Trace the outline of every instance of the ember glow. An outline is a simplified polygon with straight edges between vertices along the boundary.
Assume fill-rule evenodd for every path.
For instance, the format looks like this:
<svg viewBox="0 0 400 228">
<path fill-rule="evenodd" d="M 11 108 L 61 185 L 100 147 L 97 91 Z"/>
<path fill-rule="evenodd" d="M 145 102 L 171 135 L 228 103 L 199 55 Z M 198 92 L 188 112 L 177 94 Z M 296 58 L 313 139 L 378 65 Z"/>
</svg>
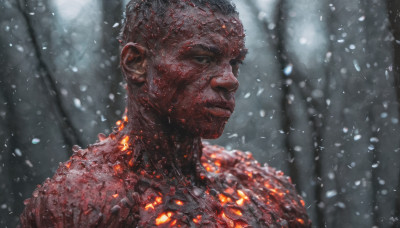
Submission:
<svg viewBox="0 0 400 228">
<path fill-rule="evenodd" d="M 126 114 L 123 116 L 123 120 L 124 121 L 120 120 L 116 122 L 116 126 L 118 127 L 118 131 L 122 131 L 126 125 L 128 120 L 128 118 Z M 128 110 L 125 110 L 125 114 L 126 112 Z"/>
<path fill-rule="evenodd" d="M 303 225 L 304 224 L 304 220 L 300 218 L 298 218 L 297 221 L 301 224 Z"/>
<path fill-rule="evenodd" d="M 241 211 L 242 210 L 236 209 L 231 209 L 231 211 L 235 214 L 239 216 L 242 216 L 243 215 Z"/>
<path fill-rule="evenodd" d="M 304 209 L 305 202 L 297 195 L 289 180 L 281 172 L 269 167 L 261 167 L 249 154 L 238 151 L 229 152 L 217 146 L 204 145 L 201 163 L 204 169 L 199 175 L 201 180 L 208 182 L 207 186 L 198 185 L 203 189 L 195 188 L 187 179 L 184 185 L 180 185 L 163 188 L 158 186 L 168 186 L 173 179 L 165 179 L 165 174 L 150 170 L 141 162 L 135 160 L 134 149 L 131 144 L 133 138 L 118 132 L 108 137 L 115 143 L 118 150 L 109 155 L 101 154 L 105 150 L 98 146 L 90 148 L 97 153 L 87 153 L 83 149 L 64 165 L 67 170 L 81 166 L 74 162 L 74 167 L 72 164 L 76 157 L 83 153 L 99 157 L 115 156 L 111 168 L 113 178 L 106 183 L 115 183 L 109 186 L 115 189 L 107 202 L 123 202 L 112 207 L 112 213 L 121 213 L 129 208 L 133 201 L 142 207 L 142 213 L 146 219 L 142 219 L 137 225 L 141 227 L 155 226 L 164 227 L 185 227 L 189 226 L 188 220 L 194 226 L 207 226 L 214 223 L 217 227 L 237 228 L 242 227 L 267 227 L 273 224 L 279 227 L 309 227 L 310 223 Z M 122 182 L 133 189 L 138 189 L 140 192 L 120 191 Z M 128 171 L 134 167 L 140 167 L 135 171 L 138 175 Z M 117 156 L 122 156 L 125 160 L 120 160 Z M 254 218 L 254 211 L 259 216 Z M 216 208 L 211 211 L 205 208 Z M 116 123 L 121 125 L 123 120 Z"/>
<path fill-rule="evenodd" d="M 258 221 L 253 219 L 250 211 L 259 210 L 252 201 L 256 200 L 265 205 L 262 213 L 278 218 L 284 215 L 285 211 L 289 208 L 304 207 L 304 200 L 295 197 L 294 189 L 290 190 L 288 188 L 290 181 L 280 172 L 268 167 L 260 167 L 249 154 L 245 154 L 239 151 L 228 153 L 220 147 L 205 145 L 202 161 L 202 164 L 205 170 L 203 177 L 208 178 L 209 174 L 222 175 L 233 167 L 236 173 L 241 173 L 237 176 L 243 177 L 242 182 L 246 185 L 237 186 L 223 178 L 221 180 L 227 188 L 215 195 L 216 187 L 208 186 L 201 198 L 196 199 L 196 201 L 205 202 L 217 202 L 221 210 L 217 213 L 208 214 L 204 211 L 193 210 L 190 214 L 185 216 L 192 216 L 191 221 L 195 224 L 200 226 L 206 224 L 212 217 L 227 227 L 245 227 L 251 225 L 256 225 L 252 221 Z M 148 216 L 154 216 L 154 225 L 162 227 L 186 227 L 185 222 L 178 215 L 180 210 L 185 211 L 185 208 L 192 208 L 194 200 L 189 197 L 197 195 L 194 192 L 190 194 L 183 193 L 184 198 L 164 201 L 165 196 L 170 197 L 171 192 L 164 192 L 162 191 L 153 193 L 148 196 L 148 201 L 143 206 L 144 211 L 148 212 Z M 302 214 L 301 217 L 294 217 L 286 221 L 293 225 L 282 227 L 293 227 L 302 226 L 307 227 L 309 224 L 308 218 Z M 126 152 L 130 146 L 129 137 L 125 136 L 121 136 L 119 142 L 119 148 L 120 152 Z M 163 180 L 163 176 L 154 171 L 146 182 L 151 183 L 156 183 L 155 180 Z M 193 191 L 193 189 L 189 188 L 178 189 L 174 188 L 173 193 Z M 134 162 L 132 158 L 127 164 L 132 168 Z M 292 202 L 291 207 L 281 202 Z M 284 220 L 275 220 L 276 224 L 280 224 Z M 233 159 L 239 162 L 234 166 Z M 151 225 L 150 220 L 143 224 Z M 119 170 L 117 165 L 114 170 Z M 169 206 L 172 202 L 175 206 Z M 275 224 L 271 221 L 267 224 Z M 146 174 L 141 170 L 142 175 Z M 188 200 L 183 200 L 186 196 Z M 286 182 L 285 186 L 281 185 Z"/>
<path fill-rule="evenodd" d="M 125 136 L 121 141 L 120 143 L 121 147 L 121 151 L 126 151 L 129 147 L 129 143 L 128 145 L 129 140 L 129 136 Z"/>
<path fill-rule="evenodd" d="M 180 206 L 184 205 L 184 203 L 182 201 L 178 200 L 176 200 L 175 203 Z"/>
<path fill-rule="evenodd" d="M 220 192 L 217 181 L 215 186 L 209 185 L 201 195 L 191 188 L 174 188 L 164 192 L 154 192 L 154 190 L 149 192 L 149 200 L 144 206 L 144 211 L 148 212 L 149 217 L 153 216 L 155 226 L 166 227 L 183 227 L 188 226 L 183 218 L 190 218 L 190 221 L 197 226 L 205 226 L 208 221 L 215 221 L 211 224 L 221 224 L 217 226 L 232 228 L 252 226 L 257 227 L 265 227 L 261 223 L 257 223 L 258 219 L 254 218 L 251 211 L 260 210 L 261 216 L 264 212 L 266 216 L 263 221 L 269 222 L 266 224 L 286 224 L 279 227 L 309 227 L 309 221 L 305 214 L 299 214 L 296 216 L 288 216 L 286 220 L 278 219 L 272 222 L 271 218 L 280 218 L 285 217 L 286 212 L 289 208 L 298 209 L 304 202 L 296 196 L 293 187 L 290 191 L 288 179 L 282 179 L 284 175 L 275 175 L 275 170 L 271 168 L 261 167 L 256 163 L 248 161 L 249 156 L 236 150 L 232 155 L 227 153 L 219 147 L 205 145 L 204 158 L 201 160 L 206 172 L 208 166 L 213 172 L 205 173 L 206 177 L 213 173 L 216 175 L 223 175 L 227 169 L 234 167 L 235 172 L 240 172 L 240 176 L 244 178 L 240 187 L 220 177 L 219 182 L 229 187 L 227 187 Z M 206 204 L 211 204 L 218 208 L 218 213 L 213 212 L 209 213 L 203 210 L 193 210 L 189 211 L 185 208 L 196 208 L 200 205 Z M 165 196 L 171 197 L 171 191 L 176 195 L 184 198 L 171 200 L 164 200 Z M 235 165 L 230 162 L 229 158 L 240 158 L 241 162 Z M 253 201 L 258 201 L 258 204 L 263 205 L 262 209 L 255 205 Z M 262 181 L 257 180 L 260 173 L 263 173 Z M 154 175 L 153 180 L 160 178 L 162 181 L 162 176 Z M 144 226 L 150 225 L 151 222 L 141 224 Z M 199 198 L 191 198 L 199 194 Z M 188 211 L 182 215 L 181 211 Z M 248 173 L 254 174 L 250 177 Z M 219 167 L 215 164 L 221 164 Z M 226 166 L 223 164 L 232 164 Z M 286 187 L 281 184 L 285 183 Z M 214 153 L 207 153 L 210 151 Z"/>
<path fill-rule="evenodd" d="M 170 218 L 175 214 L 172 212 L 166 212 L 162 213 L 156 218 L 155 225 L 159 226 L 169 222 L 173 219 Z M 177 221 L 178 220 L 173 220 L 170 224 L 170 226 L 172 226 L 176 225 Z"/>
<path fill-rule="evenodd" d="M 202 218 L 202 217 L 203 216 L 199 215 L 195 218 L 193 218 L 193 222 L 197 224 L 200 223 L 200 222 Z"/>
<path fill-rule="evenodd" d="M 161 225 L 170 221 L 171 220 L 171 216 L 174 214 L 171 212 L 166 212 L 168 213 L 163 213 L 159 215 L 156 219 L 156 225 Z"/>
<path fill-rule="evenodd" d="M 121 173 L 122 171 L 121 165 L 119 164 L 117 164 L 113 166 L 114 172 L 117 173 Z"/>
<path fill-rule="evenodd" d="M 156 206 L 161 204 L 163 201 L 162 197 L 160 196 L 156 196 L 158 197 L 155 197 L 154 201 L 150 203 L 147 203 L 145 207 L 144 208 L 146 211 L 151 209 L 154 210 Z"/>
<path fill-rule="evenodd" d="M 221 203 L 222 204 L 226 204 L 227 202 L 231 202 L 231 200 L 228 196 L 227 198 L 224 194 L 219 194 L 219 199 Z"/>
</svg>

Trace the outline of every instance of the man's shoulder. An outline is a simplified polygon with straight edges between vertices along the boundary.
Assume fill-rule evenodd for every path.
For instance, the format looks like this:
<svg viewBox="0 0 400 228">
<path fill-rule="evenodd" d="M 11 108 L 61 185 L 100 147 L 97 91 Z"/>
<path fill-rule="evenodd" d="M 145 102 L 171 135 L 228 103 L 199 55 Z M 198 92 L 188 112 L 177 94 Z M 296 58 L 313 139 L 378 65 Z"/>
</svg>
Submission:
<svg viewBox="0 0 400 228">
<path fill-rule="evenodd" d="M 206 170 L 217 178 L 222 182 L 224 186 L 234 186 L 226 189 L 228 198 L 230 193 L 237 185 L 244 189 L 240 194 L 244 196 L 240 199 L 250 199 L 261 207 L 265 214 L 269 214 L 282 219 L 282 224 L 290 224 L 290 227 L 309 227 L 310 223 L 305 208 L 305 204 L 303 200 L 297 193 L 294 186 L 291 181 L 290 177 L 285 176 L 283 172 L 271 167 L 266 164 L 262 166 L 255 160 L 250 152 L 244 152 L 237 150 L 228 151 L 222 147 L 205 144 L 203 150 L 202 163 Z"/>
<path fill-rule="evenodd" d="M 21 222 L 24 227 L 32 223 L 41 224 L 42 226 L 59 224 L 75 226 L 79 223 L 79 226 L 106 225 L 112 216 L 121 218 L 129 215 L 135 203 L 134 196 L 127 194 L 127 180 L 134 186 L 135 178 L 130 176 L 128 177 L 124 176 L 124 164 L 120 164 L 117 160 L 113 162 L 103 158 L 107 156 L 105 145 L 100 144 L 91 146 L 87 149 L 77 149 L 68 161 L 61 163 L 53 177 L 48 179 L 35 190 L 31 198 L 25 201 L 26 206 L 21 218 Z M 127 221 L 134 219 L 122 218 Z M 113 222 L 118 220 L 112 219 Z"/>
<path fill-rule="evenodd" d="M 63 191 L 64 194 L 75 194 L 76 191 L 72 191 L 69 189 L 84 190 L 90 189 L 92 188 L 100 190 L 104 189 L 105 184 L 110 185 L 112 184 L 117 186 L 120 185 L 120 175 L 123 168 L 123 164 L 116 160 L 110 160 L 108 154 L 114 153 L 109 145 L 111 143 L 99 143 L 94 145 L 90 145 L 87 149 L 75 148 L 73 154 L 68 161 L 61 163 L 60 164 L 54 176 L 50 179 L 48 178 L 40 189 L 56 187 Z"/>
<path fill-rule="evenodd" d="M 262 167 L 259 162 L 255 160 L 251 152 L 247 151 L 245 152 L 238 150 L 228 150 L 221 146 L 204 143 L 203 146 L 203 151 L 202 162 L 206 169 L 208 168 L 205 166 L 212 166 L 206 171 L 221 169 L 221 171 L 228 171 L 236 167 L 241 167 L 250 178 L 254 176 L 250 173 L 257 173 L 261 172 L 267 176 L 276 178 L 283 182 L 287 182 L 291 184 L 291 179 L 283 174 L 283 172 L 276 169 L 265 164 Z"/>
</svg>

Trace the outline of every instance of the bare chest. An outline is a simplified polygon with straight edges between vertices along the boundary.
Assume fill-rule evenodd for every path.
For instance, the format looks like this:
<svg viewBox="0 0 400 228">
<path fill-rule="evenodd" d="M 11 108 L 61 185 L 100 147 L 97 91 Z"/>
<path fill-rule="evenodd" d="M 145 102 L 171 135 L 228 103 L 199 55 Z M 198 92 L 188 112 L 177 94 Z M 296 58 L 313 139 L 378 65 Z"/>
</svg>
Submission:
<svg viewBox="0 0 400 228">
<path fill-rule="evenodd" d="M 228 181 L 234 177 L 219 179 L 218 178 L 204 186 L 176 186 L 163 184 L 150 186 L 140 194 L 140 205 L 138 213 L 140 218 L 139 227 L 152 227 L 156 226 L 163 227 L 289 227 L 289 222 L 285 220 L 284 216 L 285 203 L 280 201 L 286 193 L 275 190 L 269 192 L 262 189 L 255 191 L 242 183 Z M 291 210 L 288 206 L 286 209 Z"/>
</svg>

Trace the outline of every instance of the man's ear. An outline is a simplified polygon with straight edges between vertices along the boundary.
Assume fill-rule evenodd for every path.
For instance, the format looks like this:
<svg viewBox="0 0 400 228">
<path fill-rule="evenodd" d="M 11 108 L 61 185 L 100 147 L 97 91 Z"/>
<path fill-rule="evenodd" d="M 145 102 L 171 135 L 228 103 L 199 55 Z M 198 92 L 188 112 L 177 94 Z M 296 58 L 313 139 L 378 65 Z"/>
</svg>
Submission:
<svg viewBox="0 0 400 228">
<path fill-rule="evenodd" d="M 147 49 L 139 44 L 138 43 L 128 42 L 123 48 L 121 52 L 120 61 L 121 67 L 123 71 L 127 81 L 132 81 L 132 82 L 140 84 L 146 81 L 147 57 Z"/>
</svg>

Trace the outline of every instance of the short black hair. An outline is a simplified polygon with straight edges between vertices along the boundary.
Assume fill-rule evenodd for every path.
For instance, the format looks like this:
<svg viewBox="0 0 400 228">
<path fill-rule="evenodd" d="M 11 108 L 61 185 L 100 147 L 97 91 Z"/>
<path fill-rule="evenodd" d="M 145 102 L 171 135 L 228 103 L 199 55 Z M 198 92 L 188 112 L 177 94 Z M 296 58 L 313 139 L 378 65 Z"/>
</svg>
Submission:
<svg viewBox="0 0 400 228">
<path fill-rule="evenodd" d="M 126 5 L 125 17 L 122 29 L 119 38 L 121 46 L 123 46 L 129 42 L 146 42 L 149 48 L 149 43 L 154 42 L 154 38 L 161 37 L 155 33 L 163 33 L 165 25 L 162 24 L 163 20 L 168 9 L 172 5 L 177 8 L 183 8 L 187 6 L 191 6 L 206 7 L 215 12 L 218 12 L 224 15 L 230 15 L 234 14 L 239 15 L 234 4 L 233 4 L 231 0 L 132 0 Z"/>
</svg>

